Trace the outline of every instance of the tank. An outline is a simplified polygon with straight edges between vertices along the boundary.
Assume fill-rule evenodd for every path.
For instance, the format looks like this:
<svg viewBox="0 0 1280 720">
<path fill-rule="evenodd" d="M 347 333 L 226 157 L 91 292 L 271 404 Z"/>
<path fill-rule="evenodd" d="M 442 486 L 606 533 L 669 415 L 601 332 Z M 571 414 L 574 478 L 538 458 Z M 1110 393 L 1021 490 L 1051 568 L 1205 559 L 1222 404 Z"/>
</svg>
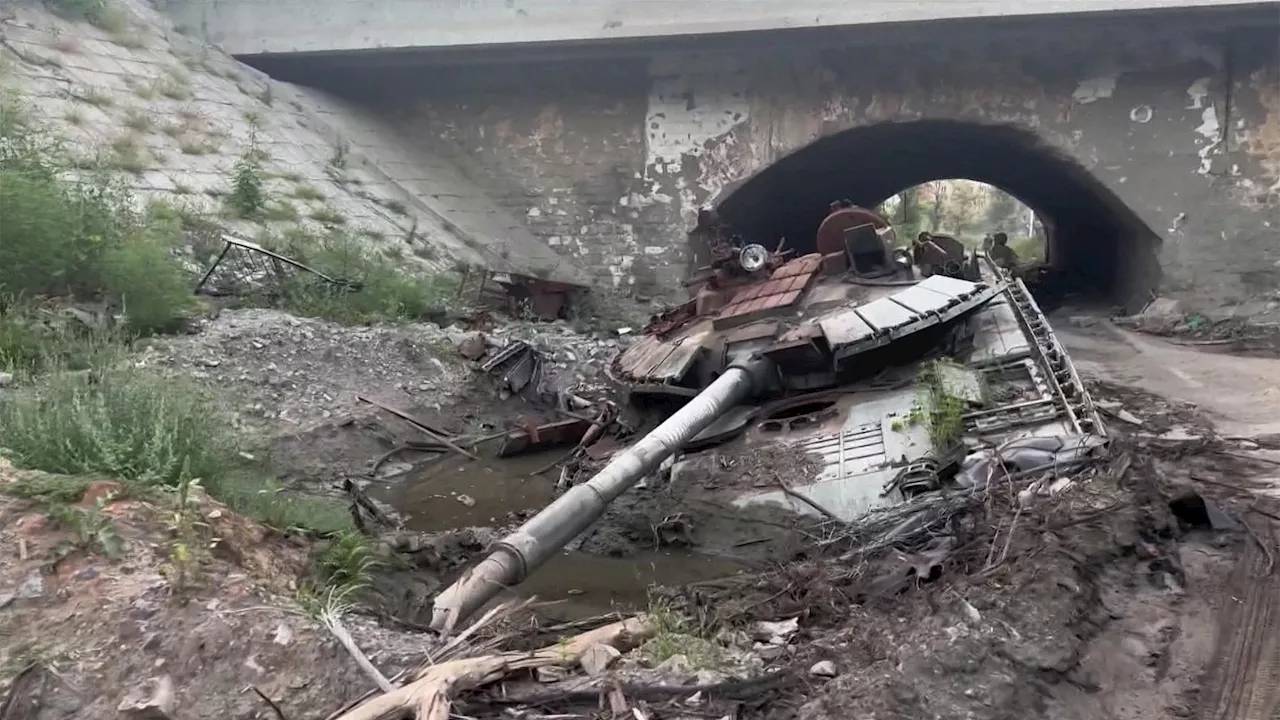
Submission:
<svg viewBox="0 0 1280 720">
<path fill-rule="evenodd" d="M 614 359 L 608 372 L 639 403 L 659 397 L 682 406 L 651 432 L 620 453 L 586 483 L 575 486 L 522 527 L 498 543 L 489 556 L 436 599 L 433 626 L 446 631 L 486 603 L 501 588 L 517 584 L 599 518 L 607 505 L 673 455 L 693 452 L 726 441 L 778 445 L 818 459 L 813 477 L 793 478 L 791 488 L 743 490 L 731 499 L 736 505 L 777 504 L 850 522 L 918 495 L 976 482 L 976 447 L 1025 448 L 1029 457 L 1051 457 L 1076 439 L 1102 437 L 1106 432 L 1079 376 L 1023 281 L 951 237 L 927 233 L 903 241 L 885 216 L 839 200 L 800 252 L 781 240 L 772 248 L 745 243 L 710 210 L 700 213 L 689 242 L 703 262 L 685 283 L 690 299 L 652 317 L 639 338 Z"/>
</svg>

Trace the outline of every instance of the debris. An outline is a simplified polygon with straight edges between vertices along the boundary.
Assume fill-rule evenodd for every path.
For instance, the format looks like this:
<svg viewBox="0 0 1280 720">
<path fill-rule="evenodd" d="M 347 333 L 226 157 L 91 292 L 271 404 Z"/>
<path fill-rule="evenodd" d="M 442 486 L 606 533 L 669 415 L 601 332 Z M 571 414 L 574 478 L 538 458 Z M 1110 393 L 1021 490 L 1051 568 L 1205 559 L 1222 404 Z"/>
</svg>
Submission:
<svg viewBox="0 0 1280 720">
<path fill-rule="evenodd" d="M 474 498 L 469 495 L 465 494 L 459 494 L 456 498 L 457 501 L 467 507 L 473 507 L 477 502 Z"/>
<path fill-rule="evenodd" d="M 453 451 L 470 459 L 479 461 L 479 457 L 455 444 L 444 436 L 444 434 L 403 411 L 361 396 L 356 396 L 357 400 L 372 405 L 392 414 L 410 423 L 436 442 Z"/>
<path fill-rule="evenodd" d="M 588 649 L 597 644 L 632 646 L 652 634 L 653 628 L 642 616 L 617 622 L 582 634 L 558 644 L 532 652 L 517 651 L 448 661 L 428 666 L 413 675 L 412 681 L 401 687 L 364 703 L 340 715 L 336 720 L 379 720 L 396 713 L 411 714 L 419 720 L 448 720 L 453 698 L 457 693 L 500 680 L 510 672 L 577 663 Z"/>
<path fill-rule="evenodd" d="M 372 663 L 360 648 L 342 623 L 337 612 L 331 612 L 327 609 L 321 614 L 320 621 L 349 653 L 358 666 L 374 683 L 381 691 L 389 693 L 395 689 L 390 682 Z"/>
<path fill-rule="evenodd" d="M 4 388 L 11 387 L 15 382 L 15 377 L 13 374 L 6 372 L 0 372 L 0 388 Z"/>
<path fill-rule="evenodd" d="M 457 348 L 461 356 L 469 360 L 474 361 L 479 360 L 487 351 L 488 347 L 486 337 L 481 333 L 475 332 L 469 334 L 457 343 Z"/>
<path fill-rule="evenodd" d="M 606 671 L 621 657 L 621 653 L 614 647 L 603 644 L 596 644 L 587 649 L 582 655 L 579 662 L 583 670 L 591 677 L 598 677 Z"/>
<path fill-rule="evenodd" d="M 289 280 L 304 277 L 313 279 L 334 293 L 358 292 L 361 288 L 360 282 L 331 277 L 300 262 L 269 250 L 255 243 L 228 235 L 222 235 L 223 249 L 195 286 L 195 293 L 222 296 L 245 294 L 265 289 L 269 292 L 279 292 Z"/>
<path fill-rule="evenodd" d="M 118 713 L 134 720 L 176 720 L 173 716 L 175 701 L 172 679 L 167 675 L 157 678 L 152 678 L 129 692 L 118 706 Z"/>
<path fill-rule="evenodd" d="M 761 621 L 756 624 L 753 630 L 753 639 L 775 645 L 783 645 L 798 629 L 798 618 L 792 618 L 781 621 Z"/>
<path fill-rule="evenodd" d="M 823 660 L 813 664 L 809 670 L 809 674 L 814 677 L 833 678 L 837 677 L 839 673 L 834 663 L 829 660 Z"/>
<path fill-rule="evenodd" d="M 482 358 L 480 369 L 484 372 L 494 374 L 501 373 L 502 380 L 512 394 L 519 394 L 531 385 L 536 386 L 536 381 L 541 375 L 543 364 L 543 356 L 528 343 L 521 340 L 512 339 L 505 345 L 495 349 Z"/>
</svg>

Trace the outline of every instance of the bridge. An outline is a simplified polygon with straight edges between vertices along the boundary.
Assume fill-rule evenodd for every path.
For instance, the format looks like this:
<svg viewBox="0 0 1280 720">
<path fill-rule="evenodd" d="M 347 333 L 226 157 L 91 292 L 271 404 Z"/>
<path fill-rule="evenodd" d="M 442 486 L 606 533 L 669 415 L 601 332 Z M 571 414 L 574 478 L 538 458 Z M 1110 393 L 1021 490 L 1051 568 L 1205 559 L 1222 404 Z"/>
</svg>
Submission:
<svg viewBox="0 0 1280 720">
<path fill-rule="evenodd" d="M 592 269 L 597 278 L 643 296 L 672 295 L 691 258 L 684 236 L 698 207 L 714 202 L 725 217 L 764 239 L 812 232 L 832 198 L 873 205 L 897 191 L 928 180 L 964 177 L 1000 186 L 1029 204 L 1053 227 L 1053 257 L 1087 285 L 1117 300 L 1141 301 L 1159 286 L 1206 309 L 1237 308 L 1254 315 L 1273 312 L 1280 267 L 1280 4 L 1199 0 L 906 0 L 755 2 L 485 0 L 168 0 L 175 20 L 278 78 L 317 88 L 372 112 L 385 127 L 449 162 L 550 247 Z"/>
</svg>

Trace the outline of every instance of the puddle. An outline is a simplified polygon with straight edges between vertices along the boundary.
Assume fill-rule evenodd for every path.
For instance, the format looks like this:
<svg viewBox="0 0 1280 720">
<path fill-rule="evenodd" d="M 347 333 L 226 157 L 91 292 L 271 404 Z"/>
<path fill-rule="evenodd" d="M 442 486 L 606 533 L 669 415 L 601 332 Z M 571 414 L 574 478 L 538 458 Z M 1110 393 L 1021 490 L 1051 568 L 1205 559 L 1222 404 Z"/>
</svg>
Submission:
<svg viewBox="0 0 1280 720">
<path fill-rule="evenodd" d="M 564 455 L 563 448 L 552 451 L 481 463 L 454 456 L 442 458 L 421 469 L 387 481 L 372 484 L 367 491 L 373 498 L 386 503 L 403 515 L 407 529 L 420 532 L 434 532 L 469 527 L 506 524 L 508 513 L 519 510 L 539 510 L 554 499 L 558 469 L 537 477 L 529 475 Z"/>
<path fill-rule="evenodd" d="M 522 597 L 536 596 L 541 601 L 557 601 L 540 612 L 546 617 L 558 621 L 568 621 L 615 611 L 628 612 L 647 608 L 650 588 L 656 585 L 676 587 L 726 577 L 746 569 L 744 565 L 720 557 L 682 552 L 653 552 L 622 558 L 606 557 L 571 551 L 554 557 L 518 587 L 499 599 L 507 599 L 514 595 Z"/>
<path fill-rule="evenodd" d="M 420 532 L 438 532 L 468 527 L 505 525 L 512 510 L 540 510 L 554 499 L 558 469 L 536 477 L 529 475 L 563 456 L 564 448 L 525 456 L 479 463 L 449 456 L 403 476 L 370 485 L 368 492 L 373 498 L 385 502 L 403 516 L 407 529 Z M 536 595 L 541 601 L 556 601 L 541 613 L 550 619 L 566 621 L 612 612 L 647 608 L 649 590 L 653 585 L 677 586 L 729 576 L 745 569 L 746 565 L 721 557 L 688 552 L 647 551 L 621 558 L 577 552 L 562 553 L 551 559 L 521 585 L 500 595 L 495 601 Z M 473 504 L 458 500 L 465 495 Z"/>
</svg>

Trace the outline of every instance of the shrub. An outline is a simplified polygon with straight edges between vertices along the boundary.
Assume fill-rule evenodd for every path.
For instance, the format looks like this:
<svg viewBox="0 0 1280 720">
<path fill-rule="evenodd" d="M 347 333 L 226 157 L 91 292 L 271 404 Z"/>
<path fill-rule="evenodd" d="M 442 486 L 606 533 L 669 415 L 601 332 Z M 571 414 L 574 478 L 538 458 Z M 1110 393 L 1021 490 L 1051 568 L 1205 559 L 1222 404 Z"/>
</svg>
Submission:
<svg viewBox="0 0 1280 720">
<path fill-rule="evenodd" d="M 18 303 L 0 303 L 0 370 L 23 375 L 31 375 L 54 369 L 84 370 L 117 360 L 123 352 L 118 334 L 107 331 L 92 330 L 51 312 Z"/>
<path fill-rule="evenodd" d="M 167 257 L 174 241 L 180 236 L 180 226 L 159 216 L 137 212 L 135 198 L 125 185 L 104 172 L 93 172 L 78 181 L 62 177 L 58 170 L 66 165 L 60 146 L 34 130 L 24 113 L 12 103 L 0 102 L 0 204 L 5 214 L 0 226 L 0 296 L 33 299 L 45 296 L 106 303 L 127 309 L 131 328 L 141 333 L 172 329 L 193 302 L 181 269 Z"/>
<path fill-rule="evenodd" d="M 65 475 L 104 474 L 129 483 L 147 485 L 175 485 L 184 477 L 202 478 L 212 489 L 236 458 L 234 436 L 218 405 L 195 385 L 122 364 L 81 372 L 54 372 L 33 379 L 0 405 L 0 443 L 19 466 Z"/>
</svg>

